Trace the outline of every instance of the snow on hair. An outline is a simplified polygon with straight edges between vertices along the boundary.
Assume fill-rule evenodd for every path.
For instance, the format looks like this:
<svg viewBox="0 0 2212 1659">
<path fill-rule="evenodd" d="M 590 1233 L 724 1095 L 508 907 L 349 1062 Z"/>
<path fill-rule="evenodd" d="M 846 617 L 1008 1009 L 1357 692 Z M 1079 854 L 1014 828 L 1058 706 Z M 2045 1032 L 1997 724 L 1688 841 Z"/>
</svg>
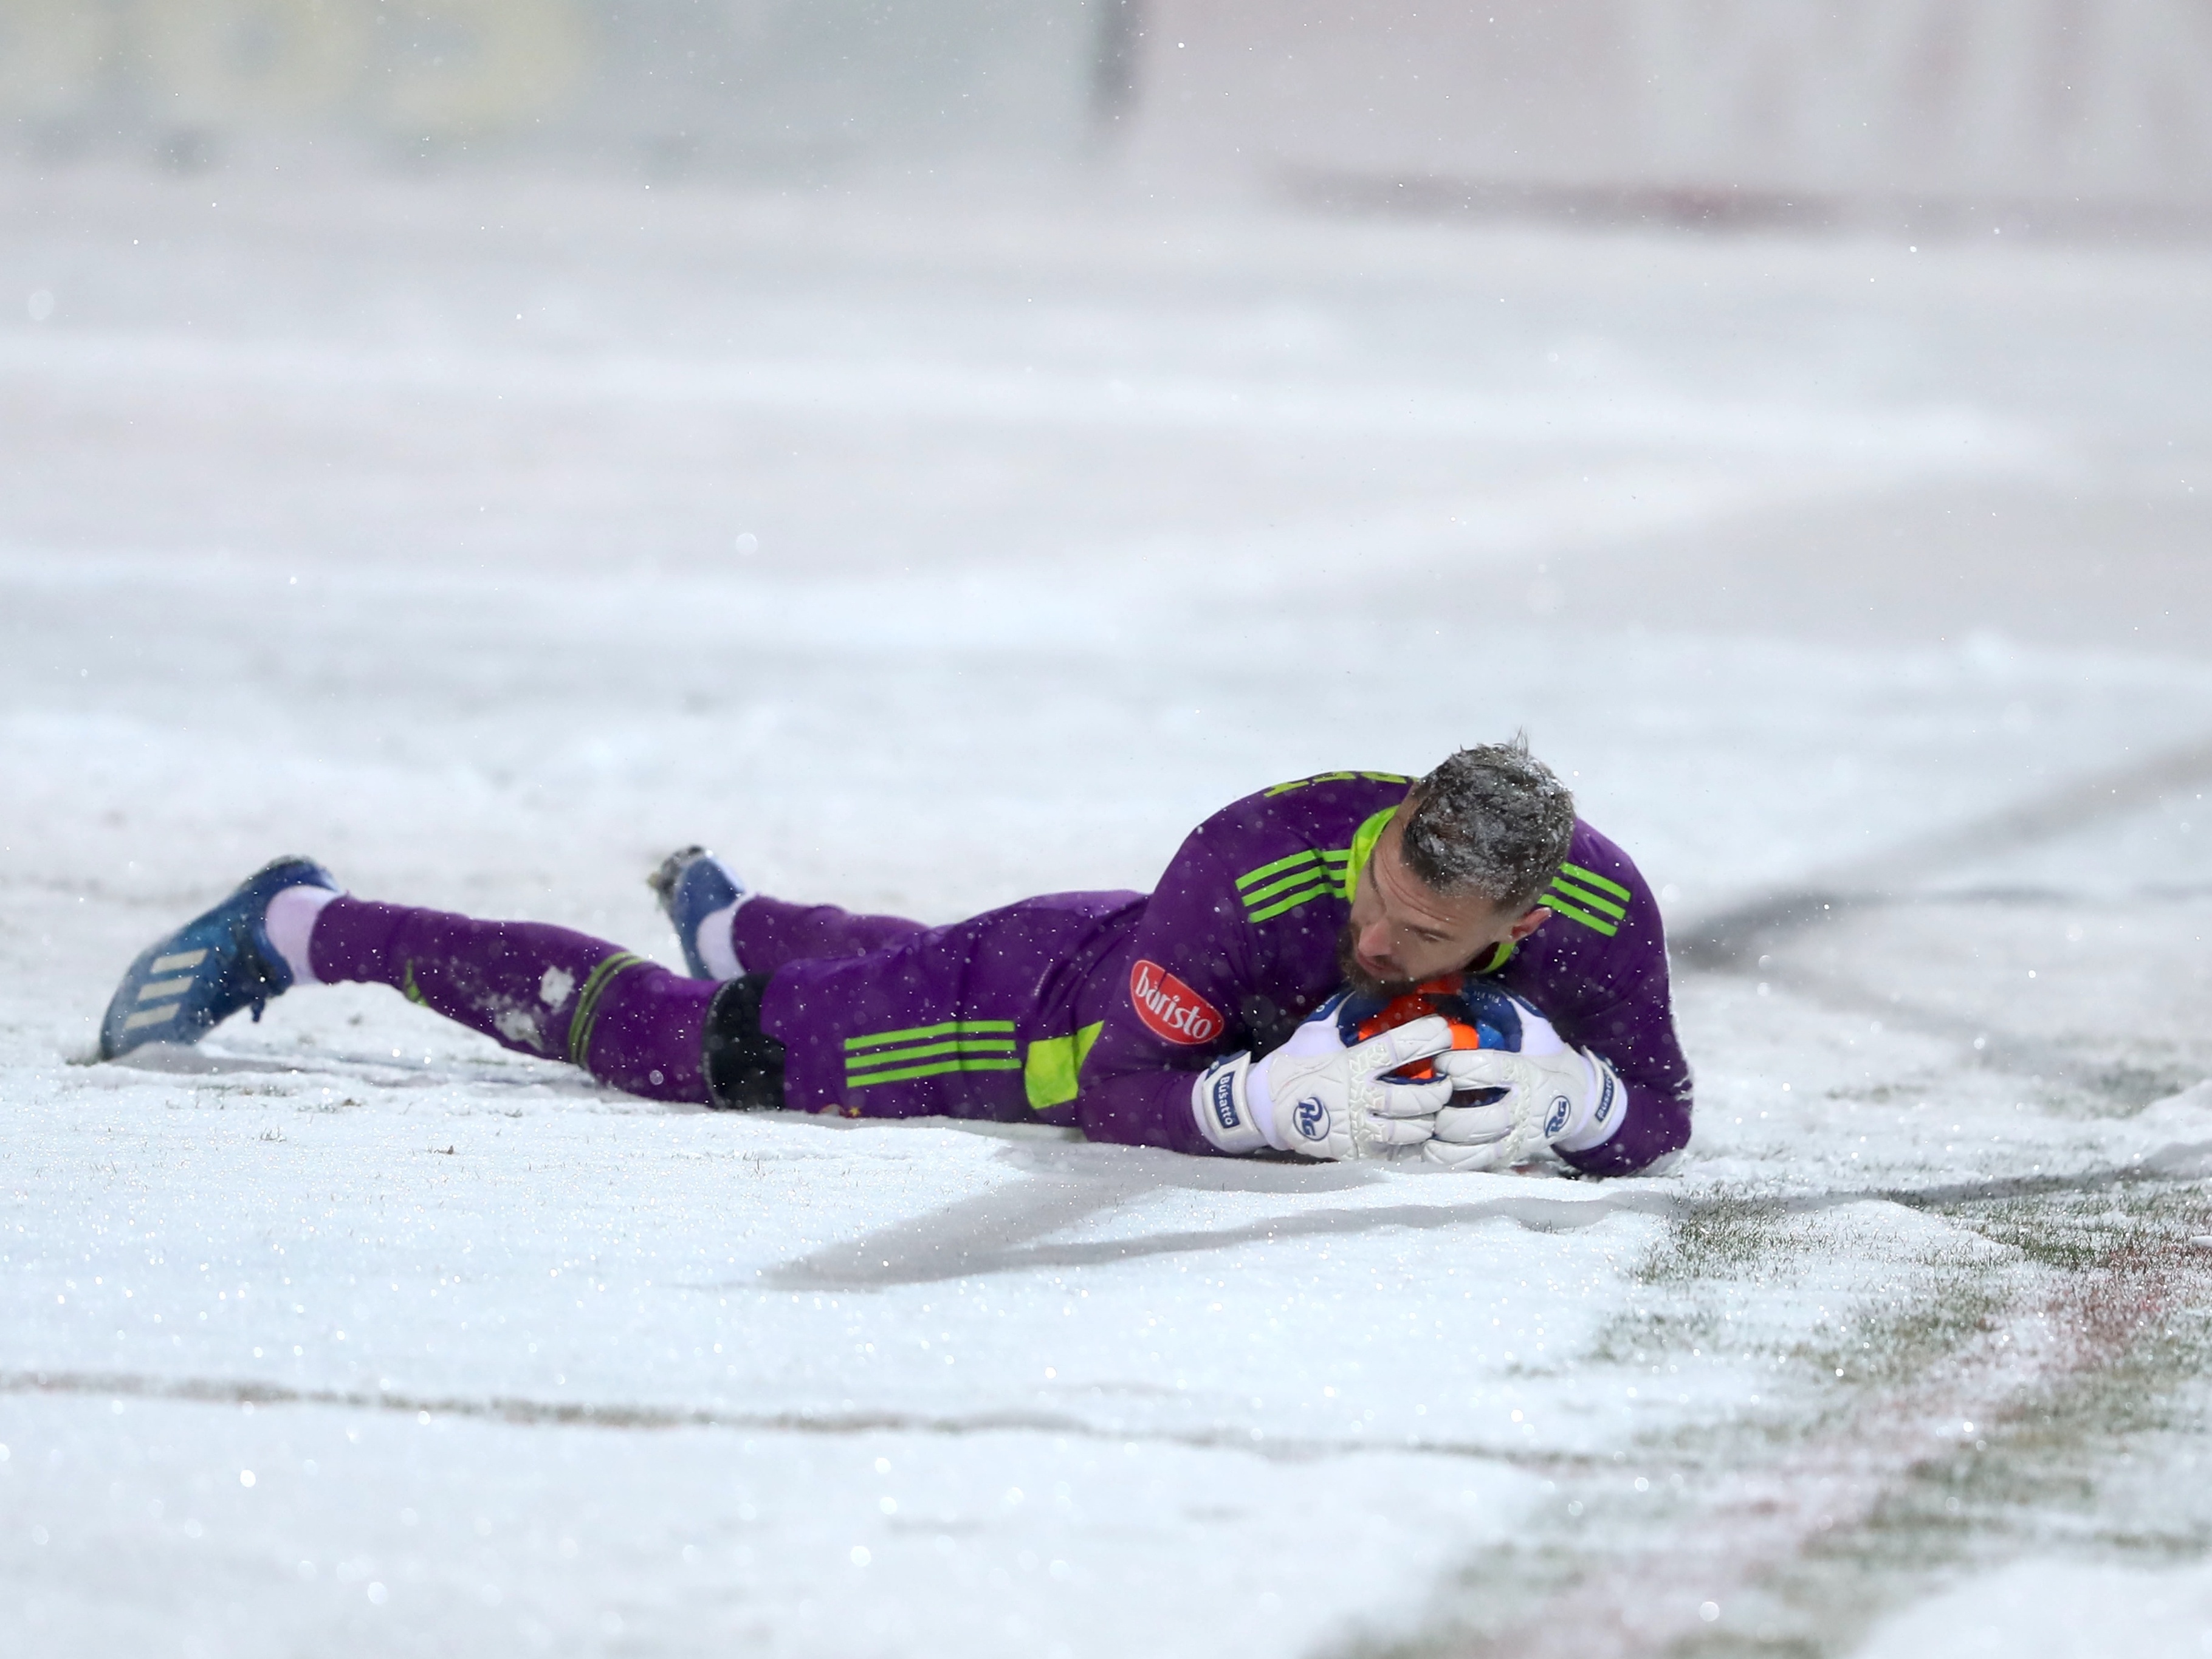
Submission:
<svg viewBox="0 0 2212 1659">
<path fill-rule="evenodd" d="M 1476 893 L 1510 911 L 1525 910 L 1544 892 L 1569 854 L 1576 814 L 1572 794 L 1549 769 L 1530 754 L 1525 734 L 1517 734 L 1510 742 L 1461 749 L 1423 779 L 1411 793 L 1402 834 L 1403 855 L 1413 873 L 1439 893 Z"/>
</svg>

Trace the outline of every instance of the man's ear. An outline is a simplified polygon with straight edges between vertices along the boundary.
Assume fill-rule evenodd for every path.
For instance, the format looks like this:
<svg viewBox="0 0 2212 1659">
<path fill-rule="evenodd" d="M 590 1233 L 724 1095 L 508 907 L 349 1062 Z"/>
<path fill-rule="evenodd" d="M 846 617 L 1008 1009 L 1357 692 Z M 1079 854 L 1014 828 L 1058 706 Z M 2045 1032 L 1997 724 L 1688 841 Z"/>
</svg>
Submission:
<svg viewBox="0 0 2212 1659">
<path fill-rule="evenodd" d="M 1552 917 L 1553 912 L 1541 905 L 1533 907 L 1511 924 L 1509 937 L 1516 943 L 1528 936 Z"/>
</svg>

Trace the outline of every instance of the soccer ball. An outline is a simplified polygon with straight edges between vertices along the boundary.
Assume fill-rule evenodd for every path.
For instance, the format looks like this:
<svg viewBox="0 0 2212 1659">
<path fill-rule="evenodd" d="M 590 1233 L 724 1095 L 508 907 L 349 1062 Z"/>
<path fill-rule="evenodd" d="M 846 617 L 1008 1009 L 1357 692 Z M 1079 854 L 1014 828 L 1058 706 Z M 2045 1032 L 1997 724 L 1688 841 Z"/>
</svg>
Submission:
<svg viewBox="0 0 2212 1659">
<path fill-rule="evenodd" d="M 1347 1047 L 1426 1016 L 1437 1015 L 1448 1020 L 1455 1049 L 1486 1049 L 1534 1054 L 1557 1054 L 1567 1046 L 1544 1017 L 1529 1004 L 1488 981 L 1469 975 L 1444 975 L 1390 999 L 1349 995 L 1338 1010 L 1339 1035 Z M 1390 1075 L 1414 1081 L 1428 1081 L 1436 1075 L 1431 1060 L 1423 1059 L 1400 1068 Z M 1456 1092 L 1452 1103 L 1458 1106 L 1486 1103 L 1502 1096 L 1502 1090 L 1478 1090 Z"/>
</svg>

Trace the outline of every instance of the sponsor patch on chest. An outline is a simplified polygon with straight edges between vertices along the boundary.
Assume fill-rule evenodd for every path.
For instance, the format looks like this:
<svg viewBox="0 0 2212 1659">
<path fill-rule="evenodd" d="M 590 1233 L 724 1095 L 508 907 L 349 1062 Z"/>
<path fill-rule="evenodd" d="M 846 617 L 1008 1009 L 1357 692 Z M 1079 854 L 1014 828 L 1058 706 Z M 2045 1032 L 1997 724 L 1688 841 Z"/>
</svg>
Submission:
<svg viewBox="0 0 2212 1659">
<path fill-rule="evenodd" d="M 1224 1021 L 1219 1012 L 1175 975 L 1151 960 L 1139 959 L 1132 967 L 1129 988 L 1133 1006 L 1146 1027 L 1164 1041 L 1179 1045 L 1200 1046 L 1213 1041 L 1224 1030 Z"/>
</svg>

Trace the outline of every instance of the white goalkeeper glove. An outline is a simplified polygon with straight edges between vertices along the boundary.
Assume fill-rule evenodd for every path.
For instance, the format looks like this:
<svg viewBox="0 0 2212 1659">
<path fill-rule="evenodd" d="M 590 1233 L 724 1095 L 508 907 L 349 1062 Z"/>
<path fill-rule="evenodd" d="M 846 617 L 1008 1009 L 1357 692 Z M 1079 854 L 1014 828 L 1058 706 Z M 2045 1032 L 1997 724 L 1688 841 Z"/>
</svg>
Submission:
<svg viewBox="0 0 2212 1659">
<path fill-rule="evenodd" d="M 1435 1138 L 1423 1148 L 1423 1158 L 1446 1168 L 1464 1170 L 1506 1169 L 1524 1160 L 1546 1142 L 1558 1150 L 1580 1152 L 1601 1145 L 1617 1131 L 1625 1114 L 1626 1090 L 1613 1066 L 1595 1054 L 1564 1045 L 1547 1022 L 1524 1020 L 1522 1050 L 1462 1049 L 1439 1056 L 1435 1069 L 1460 1091 L 1503 1089 L 1506 1093 L 1487 1104 L 1443 1107 L 1435 1119 Z"/>
<path fill-rule="evenodd" d="M 1213 1146 L 1226 1152 L 1249 1153 L 1266 1146 L 1337 1161 L 1415 1158 L 1432 1134 L 1435 1115 L 1450 1097 L 1453 1084 L 1443 1076 L 1424 1083 L 1390 1079 L 1388 1072 L 1449 1049 L 1450 1029 L 1442 1018 L 1426 1017 L 1346 1047 L 1336 1019 L 1341 993 L 1319 1007 L 1282 1046 L 1257 1060 L 1247 1052 L 1224 1058 L 1200 1075 L 1193 1089 L 1193 1108 L 1201 1131 Z"/>
</svg>

